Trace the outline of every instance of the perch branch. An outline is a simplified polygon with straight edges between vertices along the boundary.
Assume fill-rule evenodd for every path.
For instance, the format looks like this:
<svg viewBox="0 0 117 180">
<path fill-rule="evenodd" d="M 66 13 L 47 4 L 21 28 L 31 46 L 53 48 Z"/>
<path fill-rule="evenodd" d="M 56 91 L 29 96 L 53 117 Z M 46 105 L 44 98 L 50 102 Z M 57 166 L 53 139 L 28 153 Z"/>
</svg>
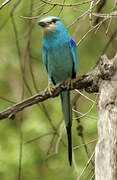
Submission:
<svg viewBox="0 0 117 180">
<path fill-rule="evenodd" d="M 112 62 L 114 61 L 109 61 L 107 57 L 104 55 L 100 57 L 100 62 L 97 67 L 96 67 L 90 72 L 84 75 L 72 80 L 68 80 L 64 82 L 58 84 L 52 89 L 52 93 L 51 95 L 47 89 L 37 94 L 22 101 L 18 103 L 13 105 L 14 106 L 9 107 L 4 110 L 0 112 L 0 120 L 7 118 L 14 119 L 16 113 L 28 107 L 46 100 L 49 98 L 58 96 L 62 91 L 69 90 L 77 89 L 81 90 L 86 89 L 84 90 L 90 93 L 98 92 L 99 86 L 101 79 L 110 79 L 114 72 L 114 65 Z M 67 87 L 68 85 L 69 82 L 69 88 Z M 117 59 L 116 55 L 115 58 L 116 59 Z"/>
<path fill-rule="evenodd" d="M 9 118 L 13 118 L 14 115 L 18 112 L 31 105 L 39 103 L 45 100 L 46 100 L 51 97 L 55 97 L 59 95 L 60 93 L 61 92 L 67 89 L 67 81 L 58 84 L 53 88 L 52 93 L 52 94 L 49 93 L 47 89 L 33 96 L 29 97 L 29 98 L 18 103 L 0 112 L 0 119 Z M 78 78 L 74 79 L 70 81 L 70 85 L 69 90 L 78 89 L 84 89 L 90 87 L 93 83 L 93 82 L 98 75 L 99 73 L 96 68 L 91 72 Z"/>
</svg>

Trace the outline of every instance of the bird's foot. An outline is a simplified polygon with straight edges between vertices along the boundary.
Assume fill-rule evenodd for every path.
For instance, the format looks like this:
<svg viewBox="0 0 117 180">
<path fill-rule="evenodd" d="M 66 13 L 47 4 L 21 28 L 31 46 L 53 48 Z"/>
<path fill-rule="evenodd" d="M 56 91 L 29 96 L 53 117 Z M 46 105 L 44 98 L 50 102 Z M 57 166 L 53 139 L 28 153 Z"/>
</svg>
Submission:
<svg viewBox="0 0 117 180">
<path fill-rule="evenodd" d="M 50 82 L 52 81 L 48 82 L 48 87 L 47 85 L 46 92 L 47 90 L 50 94 L 51 96 L 54 88 L 54 87 L 52 82 Z"/>
<path fill-rule="evenodd" d="M 65 84 L 67 88 L 68 91 L 72 86 L 72 82 L 71 84 L 72 79 L 69 77 L 67 80 L 67 82 Z"/>
</svg>

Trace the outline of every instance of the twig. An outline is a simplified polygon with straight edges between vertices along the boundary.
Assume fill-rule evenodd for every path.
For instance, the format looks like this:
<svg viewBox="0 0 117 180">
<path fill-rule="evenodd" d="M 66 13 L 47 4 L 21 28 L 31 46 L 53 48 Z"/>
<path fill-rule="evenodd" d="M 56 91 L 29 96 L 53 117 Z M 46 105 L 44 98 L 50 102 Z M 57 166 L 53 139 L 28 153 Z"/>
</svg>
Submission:
<svg viewBox="0 0 117 180">
<path fill-rule="evenodd" d="M 79 180 L 80 180 L 84 172 L 89 165 L 95 153 L 94 151 L 91 156 L 87 162 L 81 173 L 79 177 Z"/>
<path fill-rule="evenodd" d="M 22 1 L 18 0 L 14 3 L 13 7 L 12 7 L 10 12 L 9 15 L 0 26 L 0 30 L 6 25 L 8 21 L 10 16 L 15 12 L 16 8 L 19 4 L 19 3 Z"/>
<path fill-rule="evenodd" d="M 96 103 L 93 103 L 87 112 L 80 116 L 73 119 L 79 119 L 84 117 L 89 113 L 90 113 L 93 108 L 94 108 L 95 104 Z M 76 110 L 73 111 L 78 112 Z"/>
<path fill-rule="evenodd" d="M 61 7 L 65 6 L 68 7 L 81 5 L 86 4 L 91 2 L 93 0 L 89 0 L 85 1 L 72 4 L 67 4 L 55 3 L 51 3 L 44 0 L 41 0 L 43 3 L 56 6 L 63 6 Z"/>
<path fill-rule="evenodd" d="M 64 6 L 62 6 L 58 15 L 59 17 L 60 15 L 63 10 Z M 66 0 L 63 0 L 63 5 L 64 5 Z"/>
<path fill-rule="evenodd" d="M 55 137 L 57 137 L 53 134 L 52 138 L 50 142 L 49 147 L 46 154 L 46 159 L 47 161 L 49 156 L 50 158 L 53 153 L 51 155 L 50 151 L 54 143 Z"/>
<path fill-rule="evenodd" d="M 90 180 L 94 180 L 93 179 L 95 176 L 95 172 L 90 179 Z"/>
<path fill-rule="evenodd" d="M 93 16 L 100 17 L 105 18 L 103 17 L 110 18 L 111 18 L 115 16 L 116 18 L 117 14 L 117 11 L 113 11 L 112 13 L 106 13 L 108 14 L 104 13 L 92 13 Z"/>
<path fill-rule="evenodd" d="M 21 180 L 22 166 L 22 157 L 23 143 L 23 135 L 22 126 L 23 114 L 23 110 L 20 114 L 19 121 L 18 120 L 19 124 L 19 129 L 20 139 L 20 143 L 19 147 L 20 145 L 19 150 L 19 161 L 18 174 L 18 180 Z"/>
<path fill-rule="evenodd" d="M 75 154 L 73 150 L 72 152 L 73 164 L 75 173 L 76 175 L 76 179 L 80 178 L 78 176 L 78 169 L 77 164 L 75 158 Z"/>
<path fill-rule="evenodd" d="M 30 140 L 28 140 L 24 143 L 30 143 L 35 141 L 41 138 L 46 136 L 55 134 L 54 130 L 53 132 L 51 132 L 45 133 L 37 137 Z"/>
<path fill-rule="evenodd" d="M 72 108 L 73 112 L 75 112 L 81 115 L 82 116 L 80 116 L 73 118 L 75 120 L 80 118 L 80 119 L 84 117 L 84 116 L 88 118 L 97 120 L 97 117 L 89 115 L 86 114 L 88 113 L 82 113 Z"/>
<path fill-rule="evenodd" d="M 96 9 L 97 14 L 101 12 L 104 7 L 106 3 L 106 0 L 100 0 L 99 4 L 97 6 L 97 11 Z M 93 24 L 94 25 L 98 24 L 100 19 L 101 18 L 97 16 L 94 21 Z"/>
<path fill-rule="evenodd" d="M 8 99 L 0 96 L 0 99 L 10 103 L 14 104 L 15 102 Z"/>
<path fill-rule="evenodd" d="M 85 143 L 86 144 L 83 144 L 73 147 L 73 150 L 76 150 L 80 148 L 85 146 L 86 145 L 93 143 L 97 141 L 97 139 L 94 139 L 90 141 Z"/>
<path fill-rule="evenodd" d="M 37 16 L 31 17 L 20 16 L 21 18 L 33 20 L 31 19 L 37 19 L 44 15 L 45 15 L 51 11 L 55 6 L 54 5 L 51 7 L 46 11 Z"/>
<path fill-rule="evenodd" d="M 95 104 L 97 104 L 94 100 L 90 99 L 90 98 L 79 91 L 80 90 L 74 90 L 86 99 L 94 103 Z"/>
<path fill-rule="evenodd" d="M 99 25 L 103 23 L 109 18 L 104 18 L 101 22 L 97 24 L 87 31 L 79 41 L 77 44 L 78 47 L 79 45 L 84 38 L 92 31 L 99 26 L 101 26 Z"/>
<path fill-rule="evenodd" d="M 0 9 L 1 9 L 11 1 L 12 0 L 6 0 L 0 5 Z"/>
<path fill-rule="evenodd" d="M 80 135 L 83 145 L 84 143 L 84 148 L 87 156 L 89 160 L 90 156 L 90 155 L 88 147 L 85 142 L 84 134 L 82 133 L 81 137 Z M 91 158 L 91 161 L 90 161 L 92 165 L 93 167 L 94 165 L 94 163 Z"/>
<path fill-rule="evenodd" d="M 90 8 L 81 15 L 76 18 L 67 28 L 71 27 L 72 25 L 76 23 L 79 19 L 83 17 L 89 13 L 90 13 Z M 96 2 L 92 7 L 92 9 L 101 1 L 99 0 L 97 1 Z"/>
<path fill-rule="evenodd" d="M 60 133 L 57 140 L 55 148 L 55 152 L 52 153 L 47 156 L 47 159 L 53 156 L 54 155 L 58 154 L 59 145 L 63 134 L 64 126 L 64 122 L 62 122 L 60 129 Z"/>
<path fill-rule="evenodd" d="M 92 28 L 92 10 L 94 2 L 94 0 L 92 1 L 91 2 L 89 10 L 89 19 L 90 25 Z"/>
<path fill-rule="evenodd" d="M 59 147 L 59 146 L 61 138 L 62 138 L 64 127 L 64 123 L 63 121 L 60 127 L 60 131 L 58 139 L 56 143 L 56 151 L 55 149 L 57 155 Z"/>
<path fill-rule="evenodd" d="M 21 180 L 22 170 L 22 159 L 23 145 L 23 131 L 22 127 L 23 117 L 23 111 L 21 111 L 19 119 L 18 118 L 19 128 L 20 139 L 20 143 L 19 146 L 20 144 L 19 151 L 19 167 L 18 176 L 18 180 Z M 21 101 L 24 99 L 24 82 L 22 78 L 22 88 Z"/>
<path fill-rule="evenodd" d="M 112 22 L 112 17 L 111 17 L 108 24 L 106 31 L 106 36 L 108 33 L 109 29 Z"/>
<path fill-rule="evenodd" d="M 89 177 L 92 173 L 93 172 L 94 173 L 95 167 L 92 167 L 89 171 L 86 177 L 85 176 L 85 180 L 89 179 Z M 94 175 L 95 174 L 93 174 L 93 175 Z"/>
<path fill-rule="evenodd" d="M 22 57 L 21 53 L 20 46 L 18 38 L 18 34 L 15 21 L 13 15 L 14 11 L 12 11 L 11 16 L 12 23 L 15 36 L 16 42 L 16 46 L 18 54 L 20 67 L 21 72 L 23 81 L 24 81 L 24 83 L 30 94 L 31 96 L 32 94 L 32 93 L 29 85 L 25 77 L 24 69 L 23 64 L 21 58 Z M 20 1 L 17 1 L 17 3 L 15 7 L 19 4 Z"/>
</svg>

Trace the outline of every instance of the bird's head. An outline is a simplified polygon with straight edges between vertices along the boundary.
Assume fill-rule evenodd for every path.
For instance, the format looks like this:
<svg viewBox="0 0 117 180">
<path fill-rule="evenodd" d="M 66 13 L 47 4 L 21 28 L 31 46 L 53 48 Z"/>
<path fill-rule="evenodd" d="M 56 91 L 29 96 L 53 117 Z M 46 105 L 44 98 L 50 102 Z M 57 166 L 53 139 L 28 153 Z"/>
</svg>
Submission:
<svg viewBox="0 0 117 180">
<path fill-rule="evenodd" d="M 64 30 L 62 29 L 66 29 L 64 25 L 60 19 L 60 18 L 54 16 L 51 16 L 41 19 L 39 23 L 37 24 L 40 25 L 42 27 L 42 31 L 45 33 L 55 32 L 62 31 Z"/>
</svg>

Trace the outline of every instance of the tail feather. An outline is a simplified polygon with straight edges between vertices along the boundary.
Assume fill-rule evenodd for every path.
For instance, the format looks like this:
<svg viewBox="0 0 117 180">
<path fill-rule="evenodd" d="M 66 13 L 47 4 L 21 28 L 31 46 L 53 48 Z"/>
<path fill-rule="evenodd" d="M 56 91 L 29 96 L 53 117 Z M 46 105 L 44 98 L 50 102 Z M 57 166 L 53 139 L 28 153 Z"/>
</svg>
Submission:
<svg viewBox="0 0 117 180">
<path fill-rule="evenodd" d="M 71 129 L 71 125 L 66 127 L 67 131 L 68 141 L 68 155 L 70 167 L 72 164 L 72 138 Z"/>
<path fill-rule="evenodd" d="M 70 93 L 69 91 L 65 91 L 61 93 L 61 101 L 63 114 L 66 126 L 68 141 L 68 155 L 70 167 L 72 164 L 72 136 L 71 132 L 72 120 L 72 111 L 70 101 Z"/>
</svg>

